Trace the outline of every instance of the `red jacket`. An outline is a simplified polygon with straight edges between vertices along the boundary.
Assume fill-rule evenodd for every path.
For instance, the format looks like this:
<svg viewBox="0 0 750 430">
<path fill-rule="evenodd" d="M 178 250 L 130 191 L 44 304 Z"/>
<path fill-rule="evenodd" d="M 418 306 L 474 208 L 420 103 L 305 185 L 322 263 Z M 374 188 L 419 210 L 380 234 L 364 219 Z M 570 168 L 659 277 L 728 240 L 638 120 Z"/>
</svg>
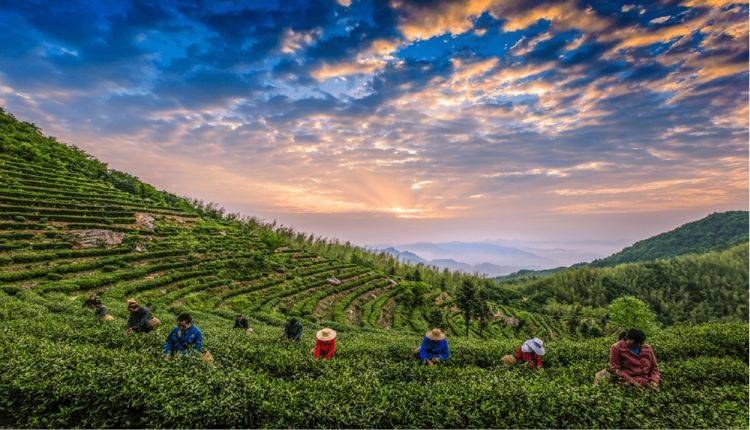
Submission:
<svg viewBox="0 0 750 430">
<path fill-rule="evenodd" d="M 335 343 L 335 339 L 328 341 L 323 341 L 316 339 L 314 351 L 314 357 L 317 359 L 322 358 L 326 360 L 332 358 L 336 348 Z"/>
<path fill-rule="evenodd" d="M 544 367 L 542 362 L 541 357 L 533 352 L 523 352 L 521 347 L 518 347 L 515 353 L 515 359 L 519 362 L 523 361 L 527 362 L 532 369 L 540 368 Z"/>
<path fill-rule="evenodd" d="M 661 378 L 656 358 L 651 347 L 645 344 L 640 347 L 640 351 L 638 355 L 633 354 L 626 342 L 622 340 L 612 345 L 610 352 L 609 365 L 610 372 L 619 377 L 625 382 L 635 383 L 645 387 L 651 382 L 659 382 Z"/>
</svg>

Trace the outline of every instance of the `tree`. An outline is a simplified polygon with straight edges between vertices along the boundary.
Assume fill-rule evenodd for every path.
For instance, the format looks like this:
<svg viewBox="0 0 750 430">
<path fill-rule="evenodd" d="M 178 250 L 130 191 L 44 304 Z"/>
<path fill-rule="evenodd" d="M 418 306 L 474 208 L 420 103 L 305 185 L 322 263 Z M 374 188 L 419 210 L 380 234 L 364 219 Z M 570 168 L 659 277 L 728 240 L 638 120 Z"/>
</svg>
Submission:
<svg viewBox="0 0 750 430">
<path fill-rule="evenodd" d="M 274 252 L 277 249 L 288 244 L 287 238 L 269 229 L 261 229 L 258 234 L 260 240 L 270 252 Z"/>
<path fill-rule="evenodd" d="M 473 317 L 477 314 L 478 304 L 480 302 L 479 295 L 479 290 L 477 286 L 471 278 L 464 278 L 459 288 L 456 300 L 457 301 L 457 305 L 462 312 L 466 325 L 466 336 L 469 337 L 469 330 Z"/>
<path fill-rule="evenodd" d="M 609 306 L 610 321 L 612 326 L 618 331 L 630 328 L 638 328 L 647 333 L 655 327 L 656 316 L 645 302 L 633 296 L 623 296 L 614 300 Z"/>
</svg>

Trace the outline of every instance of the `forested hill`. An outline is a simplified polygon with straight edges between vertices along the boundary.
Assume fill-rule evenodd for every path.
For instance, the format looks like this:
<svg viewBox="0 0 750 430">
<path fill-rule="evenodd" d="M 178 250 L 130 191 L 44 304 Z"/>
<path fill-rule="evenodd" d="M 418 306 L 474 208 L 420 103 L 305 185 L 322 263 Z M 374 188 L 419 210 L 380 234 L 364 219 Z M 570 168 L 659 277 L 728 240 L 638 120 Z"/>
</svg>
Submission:
<svg viewBox="0 0 750 430">
<path fill-rule="evenodd" d="M 730 211 L 721 213 L 714 213 L 700 220 L 688 223 L 668 232 L 640 241 L 611 256 L 594 261 L 590 264 L 595 267 L 602 267 L 613 266 L 624 263 L 648 261 L 688 254 L 696 254 L 727 249 L 734 245 L 748 241 L 748 211 Z"/>
<path fill-rule="evenodd" d="M 588 263 L 580 263 L 569 267 L 562 267 L 544 270 L 522 270 L 507 275 L 493 278 L 501 282 L 536 278 L 551 275 L 568 269 L 578 268 L 587 266 L 598 267 L 612 267 L 620 264 L 652 261 L 662 258 L 669 258 L 689 254 L 699 254 L 708 252 L 725 250 L 735 245 L 748 242 L 748 211 L 729 211 L 720 213 L 714 213 L 702 219 L 685 224 L 673 230 L 648 238 L 607 257 Z"/>
</svg>

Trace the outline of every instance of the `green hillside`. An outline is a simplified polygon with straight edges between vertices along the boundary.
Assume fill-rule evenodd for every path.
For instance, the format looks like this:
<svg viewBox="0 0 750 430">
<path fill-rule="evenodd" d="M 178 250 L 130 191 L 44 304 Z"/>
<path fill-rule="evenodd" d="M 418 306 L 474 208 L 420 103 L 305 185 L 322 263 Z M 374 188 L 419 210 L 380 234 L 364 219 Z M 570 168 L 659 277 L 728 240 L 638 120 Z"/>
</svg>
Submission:
<svg viewBox="0 0 750 430">
<path fill-rule="evenodd" d="M 591 387 L 594 372 L 605 366 L 613 329 L 605 320 L 590 323 L 582 316 L 606 314 L 606 304 L 619 293 L 632 292 L 647 301 L 651 290 L 634 288 L 631 273 L 638 272 L 631 264 L 610 269 L 590 269 L 603 290 L 586 299 L 584 276 L 566 271 L 550 291 L 523 283 L 495 285 L 489 280 L 401 264 L 391 257 L 223 212 L 221 208 L 160 191 L 130 175 L 112 170 L 79 150 L 44 136 L 33 126 L 0 112 L 0 423 L 0 427 L 402 427 L 747 427 L 747 308 L 731 308 L 748 300 L 735 286 L 743 279 L 737 262 L 747 261 L 747 248 L 660 262 L 671 270 L 646 272 L 668 286 L 659 315 L 671 315 L 668 322 L 728 320 L 697 325 L 682 324 L 653 334 L 651 341 L 661 362 L 664 382 L 661 392 L 628 391 L 615 386 Z M 178 313 L 191 312 L 215 360 L 212 365 L 196 359 L 165 361 L 159 351 Z M 441 325 L 449 334 L 453 356 L 444 367 L 423 367 L 411 356 L 426 328 Z M 504 368 L 498 360 L 531 335 L 544 338 L 548 349 L 543 372 Z M 125 300 L 131 296 L 148 305 L 164 323 L 151 333 L 125 336 Z M 315 330 L 328 325 L 339 331 L 336 357 L 321 363 L 308 358 Z M 463 317 L 460 291 L 468 285 L 478 288 L 486 306 L 485 325 Z M 698 318 L 666 307 L 675 293 L 690 293 L 689 303 L 703 298 L 712 316 Z M 288 315 L 300 316 L 306 328 L 300 346 L 280 342 L 280 326 Z M 81 302 L 95 291 L 115 320 L 99 321 Z M 247 314 L 256 333 L 250 335 L 231 328 L 237 313 Z M 588 308 L 581 310 L 570 304 L 580 297 Z"/>
<path fill-rule="evenodd" d="M 704 322 L 723 319 L 748 320 L 748 243 L 743 243 L 723 251 L 696 255 L 691 255 L 640 263 L 632 263 L 604 268 L 581 267 L 568 269 L 541 278 L 517 280 L 500 284 L 496 293 L 503 302 L 535 311 L 561 316 L 577 313 L 577 320 L 580 324 L 588 318 L 590 325 L 597 325 L 606 315 L 604 309 L 612 300 L 623 295 L 633 295 L 647 302 L 656 313 L 661 322 L 668 324 L 679 322 Z"/>
<path fill-rule="evenodd" d="M 503 276 L 493 278 L 500 282 L 514 281 L 537 278 L 551 275 L 572 268 L 578 268 L 587 266 L 596 267 L 611 267 L 620 264 L 650 261 L 690 254 L 697 254 L 727 249 L 735 245 L 748 242 L 748 219 L 749 215 L 747 211 L 730 211 L 721 213 L 714 213 L 702 219 L 685 224 L 671 231 L 648 238 L 607 257 L 588 263 L 579 263 L 569 267 L 561 267 L 544 270 L 522 270 Z"/>
<path fill-rule="evenodd" d="M 714 213 L 697 221 L 685 224 L 675 229 L 638 242 L 608 257 L 594 261 L 590 264 L 595 267 L 615 266 L 617 264 L 648 261 L 688 254 L 696 254 L 726 249 L 734 245 L 748 242 L 748 211 L 729 211 L 721 213 Z"/>
</svg>

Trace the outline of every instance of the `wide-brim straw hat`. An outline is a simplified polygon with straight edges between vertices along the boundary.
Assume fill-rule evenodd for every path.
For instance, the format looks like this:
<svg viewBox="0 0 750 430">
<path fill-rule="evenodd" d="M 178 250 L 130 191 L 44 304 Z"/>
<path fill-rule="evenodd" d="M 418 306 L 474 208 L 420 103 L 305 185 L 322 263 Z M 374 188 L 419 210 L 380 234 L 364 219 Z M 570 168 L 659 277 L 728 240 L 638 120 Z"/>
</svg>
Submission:
<svg viewBox="0 0 750 430">
<path fill-rule="evenodd" d="M 132 304 L 136 304 L 136 305 L 138 304 L 137 300 L 133 298 L 129 298 L 128 300 L 127 298 L 127 303 L 128 305 Z"/>
<path fill-rule="evenodd" d="M 316 333 L 316 337 L 318 340 L 325 341 L 329 341 L 335 339 L 337 332 L 334 330 L 330 328 L 323 328 Z"/>
<path fill-rule="evenodd" d="M 425 336 L 431 340 L 435 341 L 439 341 L 443 340 L 447 337 L 446 336 L 444 332 L 438 328 L 433 328 L 433 329 L 427 332 Z"/>
</svg>

